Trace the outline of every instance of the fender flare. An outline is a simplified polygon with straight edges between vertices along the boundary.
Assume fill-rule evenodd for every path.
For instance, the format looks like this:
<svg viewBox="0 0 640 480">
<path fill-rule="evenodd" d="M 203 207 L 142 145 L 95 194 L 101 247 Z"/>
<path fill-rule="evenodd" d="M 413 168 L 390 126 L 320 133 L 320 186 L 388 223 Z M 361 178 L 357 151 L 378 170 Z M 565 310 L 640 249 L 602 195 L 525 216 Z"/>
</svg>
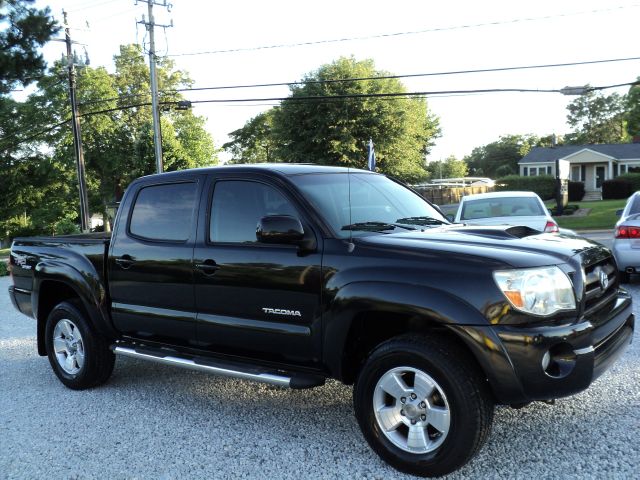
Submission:
<svg viewBox="0 0 640 480">
<path fill-rule="evenodd" d="M 42 287 L 49 282 L 61 283 L 73 290 L 82 303 L 88 315 L 88 320 L 98 333 L 113 338 L 118 335 L 111 323 L 107 305 L 107 294 L 99 276 L 92 267 L 82 272 L 72 266 L 53 260 L 46 260 L 38 263 L 34 269 L 33 289 L 31 298 L 34 317 L 38 320 L 40 316 L 39 307 Z"/>
<path fill-rule="evenodd" d="M 324 361 L 332 375 L 339 379 L 344 379 L 345 351 L 354 320 L 358 314 L 369 311 L 386 312 L 415 318 L 446 329 L 465 345 L 487 377 L 497 398 L 519 397 L 521 387 L 512 364 L 502 343 L 480 311 L 464 300 L 449 293 L 432 287 L 396 282 L 363 281 L 347 284 L 338 290 L 328 307 L 323 335 L 323 355 Z M 505 389 L 509 391 L 506 396 L 497 392 Z"/>
</svg>

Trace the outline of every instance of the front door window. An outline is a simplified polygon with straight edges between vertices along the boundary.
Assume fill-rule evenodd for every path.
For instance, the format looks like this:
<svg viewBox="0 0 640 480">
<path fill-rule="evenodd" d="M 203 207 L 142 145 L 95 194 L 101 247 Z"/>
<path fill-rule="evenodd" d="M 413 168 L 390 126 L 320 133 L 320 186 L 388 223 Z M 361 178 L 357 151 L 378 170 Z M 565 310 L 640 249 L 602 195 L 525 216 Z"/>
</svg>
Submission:
<svg viewBox="0 0 640 480">
<path fill-rule="evenodd" d="M 602 186 L 603 181 L 604 183 L 605 177 L 605 167 L 603 166 L 596 166 L 595 173 L 595 187 L 597 190 L 601 190 Z"/>
</svg>

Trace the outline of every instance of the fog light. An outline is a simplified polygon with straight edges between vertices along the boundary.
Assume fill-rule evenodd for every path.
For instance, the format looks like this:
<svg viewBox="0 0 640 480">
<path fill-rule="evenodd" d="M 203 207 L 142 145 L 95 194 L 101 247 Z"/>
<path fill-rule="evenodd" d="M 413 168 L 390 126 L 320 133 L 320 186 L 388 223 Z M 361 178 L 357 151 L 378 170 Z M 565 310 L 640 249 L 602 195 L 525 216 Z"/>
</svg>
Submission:
<svg viewBox="0 0 640 480">
<path fill-rule="evenodd" d="M 567 343 L 561 343 L 555 345 L 548 350 L 543 356 L 541 363 L 542 368 L 545 374 L 553 378 L 563 378 L 570 374 L 575 366 L 577 357 L 571 345 Z"/>
</svg>

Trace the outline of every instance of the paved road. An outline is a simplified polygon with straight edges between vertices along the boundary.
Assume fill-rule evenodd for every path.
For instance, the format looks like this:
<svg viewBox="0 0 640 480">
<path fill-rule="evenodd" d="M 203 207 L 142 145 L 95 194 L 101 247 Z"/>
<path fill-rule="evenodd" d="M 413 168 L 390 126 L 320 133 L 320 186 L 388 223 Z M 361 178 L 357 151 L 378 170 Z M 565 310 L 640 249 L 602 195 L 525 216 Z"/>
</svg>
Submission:
<svg viewBox="0 0 640 480">
<path fill-rule="evenodd" d="M 611 248 L 613 240 L 613 230 L 604 230 L 600 231 L 577 232 L 582 236 L 587 238 L 598 242 L 610 248 Z"/>
<path fill-rule="evenodd" d="M 51 373 L 47 359 L 36 356 L 35 322 L 14 311 L 5 292 L 10 280 L 0 277 L 0 479 L 81 479 L 284 478 L 378 478 L 391 479 L 408 478 L 385 465 L 366 445 L 353 416 L 351 388 L 332 382 L 320 388 L 306 391 L 287 390 L 120 358 L 111 381 L 98 389 L 80 392 L 65 389 Z M 498 408 L 491 439 L 475 459 L 449 479 L 490 478 L 508 479 L 607 478 L 638 478 L 640 467 L 640 342 L 637 338 L 621 360 L 586 392 L 557 402 L 555 407 L 537 403 L 520 410 Z M 628 286 L 636 299 L 636 316 L 640 305 L 640 283 Z"/>
</svg>

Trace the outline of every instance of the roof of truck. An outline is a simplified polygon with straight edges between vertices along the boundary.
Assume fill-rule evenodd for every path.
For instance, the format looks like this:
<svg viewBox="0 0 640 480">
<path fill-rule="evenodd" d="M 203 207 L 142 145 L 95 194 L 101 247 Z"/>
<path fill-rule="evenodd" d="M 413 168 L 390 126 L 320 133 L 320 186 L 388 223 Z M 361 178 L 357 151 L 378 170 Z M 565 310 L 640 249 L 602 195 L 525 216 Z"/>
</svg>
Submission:
<svg viewBox="0 0 640 480">
<path fill-rule="evenodd" d="M 151 175 L 143 178 L 154 177 L 158 175 L 173 175 L 195 173 L 232 172 L 275 172 L 282 175 L 289 176 L 301 174 L 320 173 L 345 173 L 349 171 L 352 173 L 374 173 L 367 170 L 333 166 L 329 166 L 305 163 L 262 163 L 260 164 L 249 164 L 227 165 L 183 170 L 172 172 L 167 172 L 160 174 Z"/>
</svg>

